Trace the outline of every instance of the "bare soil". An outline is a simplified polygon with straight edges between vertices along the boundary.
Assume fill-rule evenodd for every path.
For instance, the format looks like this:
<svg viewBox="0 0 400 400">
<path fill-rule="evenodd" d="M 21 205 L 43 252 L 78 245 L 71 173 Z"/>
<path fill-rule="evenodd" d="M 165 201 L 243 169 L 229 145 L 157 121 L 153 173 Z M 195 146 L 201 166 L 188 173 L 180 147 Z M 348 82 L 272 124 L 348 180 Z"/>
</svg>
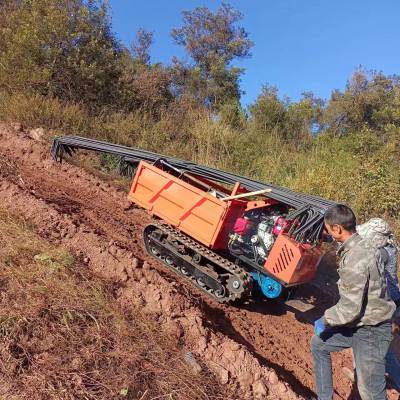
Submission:
<svg viewBox="0 0 400 400">
<path fill-rule="evenodd" d="M 312 311 L 300 312 L 281 303 L 268 301 L 260 297 L 239 306 L 220 305 L 201 293 L 148 256 L 142 246 L 141 231 L 151 218 L 146 212 L 128 203 L 125 192 L 108 181 L 92 175 L 78 166 L 66 163 L 59 164 L 51 160 L 49 142 L 31 138 L 27 132 L 7 125 L 0 125 L 0 154 L 7 163 L 0 164 L 0 203 L 33 224 L 40 235 L 54 243 L 64 245 L 98 275 L 114 283 L 116 296 L 122 305 L 140 305 L 145 311 L 155 315 L 160 325 L 174 337 L 179 345 L 191 352 L 215 374 L 221 384 L 237 388 L 238 398 L 293 399 L 308 398 L 314 394 L 313 370 L 309 344 L 313 332 L 312 321 L 322 315 L 324 309 L 335 301 L 335 272 L 332 260 L 328 256 L 322 266 L 320 275 L 313 284 L 305 285 L 295 294 L 314 305 Z M 355 399 L 351 383 L 341 372 L 343 366 L 351 367 L 351 355 L 347 353 L 334 354 L 335 399 Z"/>
</svg>

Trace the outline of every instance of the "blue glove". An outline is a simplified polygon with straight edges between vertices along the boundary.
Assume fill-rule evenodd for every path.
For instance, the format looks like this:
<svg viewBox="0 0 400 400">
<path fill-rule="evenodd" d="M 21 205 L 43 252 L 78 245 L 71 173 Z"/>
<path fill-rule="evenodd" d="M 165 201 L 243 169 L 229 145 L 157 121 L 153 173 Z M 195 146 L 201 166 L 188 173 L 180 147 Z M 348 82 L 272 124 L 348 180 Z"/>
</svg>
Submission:
<svg viewBox="0 0 400 400">
<path fill-rule="evenodd" d="M 320 336 L 326 329 L 327 327 L 324 316 L 323 318 L 322 316 L 321 318 L 315 321 L 314 324 L 314 331 L 317 336 Z"/>
</svg>

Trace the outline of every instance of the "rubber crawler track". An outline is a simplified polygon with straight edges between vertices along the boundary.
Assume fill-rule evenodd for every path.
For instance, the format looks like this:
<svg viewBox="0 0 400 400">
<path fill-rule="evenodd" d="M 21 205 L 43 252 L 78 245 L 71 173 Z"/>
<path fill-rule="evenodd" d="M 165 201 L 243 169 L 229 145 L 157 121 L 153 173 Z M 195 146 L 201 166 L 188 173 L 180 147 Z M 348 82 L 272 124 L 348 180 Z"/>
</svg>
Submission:
<svg viewBox="0 0 400 400">
<path fill-rule="evenodd" d="M 242 268 L 223 257 L 217 254 L 184 234 L 170 225 L 162 222 L 157 221 L 150 224 L 145 227 L 143 235 L 146 249 L 151 256 L 156 258 L 174 272 L 190 280 L 192 284 L 206 293 L 214 299 L 221 303 L 231 303 L 249 296 L 252 288 L 252 279 L 248 273 Z M 224 296 L 217 296 L 211 289 L 204 285 L 200 285 L 195 277 L 191 275 L 184 274 L 179 267 L 177 268 L 165 261 L 165 258 L 158 257 L 151 252 L 150 246 L 152 238 L 146 232 L 157 230 L 168 236 L 168 243 L 174 241 L 178 243 L 212 263 L 216 265 L 230 275 L 228 279 L 223 279 L 219 276 L 216 278 L 208 273 L 204 267 L 193 262 L 190 263 L 194 268 L 220 284 L 225 290 Z M 235 280 L 240 282 L 240 287 L 235 290 L 230 283 Z M 169 251 L 167 247 L 163 247 L 165 254 Z M 184 262 L 188 262 L 186 258 Z"/>
</svg>

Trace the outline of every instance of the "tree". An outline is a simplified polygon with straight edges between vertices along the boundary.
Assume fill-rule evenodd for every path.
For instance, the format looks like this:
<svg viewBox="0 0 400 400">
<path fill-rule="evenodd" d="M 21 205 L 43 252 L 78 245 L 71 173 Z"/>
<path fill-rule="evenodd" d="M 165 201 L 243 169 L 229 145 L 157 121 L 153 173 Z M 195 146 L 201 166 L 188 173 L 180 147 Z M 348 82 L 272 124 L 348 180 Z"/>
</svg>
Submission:
<svg viewBox="0 0 400 400">
<path fill-rule="evenodd" d="M 324 102 L 320 99 L 315 97 L 312 92 L 306 92 L 302 94 L 302 98 L 297 102 L 288 102 L 286 111 L 286 115 L 284 127 L 285 135 L 285 139 L 293 143 L 298 144 L 306 143 L 310 141 L 313 134 L 317 132 L 320 128 L 320 120 L 322 113 Z"/>
<path fill-rule="evenodd" d="M 318 126 L 323 107 L 323 101 L 317 98 L 310 92 L 303 93 L 302 97 L 298 102 L 294 102 L 287 98 L 281 100 L 278 95 L 278 91 L 276 87 L 264 86 L 256 101 L 249 109 L 251 116 L 250 120 L 255 130 L 262 134 L 276 137 L 292 144 L 299 145 L 310 141 L 313 133 L 314 126 Z"/>
<path fill-rule="evenodd" d="M 153 117 L 157 117 L 162 109 L 166 107 L 174 99 L 170 90 L 171 82 L 171 76 L 170 71 L 161 64 L 147 65 L 136 58 L 132 58 L 127 51 L 122 59 L 122 71 L 119 82 L 118 100 L 119 108 L 130 111 L 139 109 L 150 113 Z"/>
<path fill-rule="evenodd" d="M 172 101 L 173 97 L 170 90 L 171 80 L 171 72 L 161 64 L 150 64 L 150 49 L 153 42 L 153 33 L 140 28 L 136 35 L 136 39 L 131 45 L 130 52 L 125 51 L 122 63 L 122 73 L 120 79 L 119 102 L 124 109 L 130 111 L 136 109 L 148 112 L 154 117 L 158 117 L 161 110 L 167 106 Z"/>
<path fill-rule="evenodd" d="M 343 93 L 338 90 L 333 91 L 326 109 L 323 114 L 323 121 L 325 128 L 334 134 L 341 135 L 361 130 L 367 128 L 377 131 L 382 131 L 385 125 L 392 124 L 396 126 L 400 126 L 400 109 L 399 105 L 400 85 L 400 78 L 397 76 L 386 76 L 381 73 L 375 72 L 367 72 L 360 67 L 354 73 L 348 82 L 345 90 Z"/>
<path fill-rule="evenodd" d="M 270 135 L 274 134 L 282 138 L 285 136 L 284 129 L 286 114 L 286 108 L 284 102 L 279 99 L 278 94 L 278 90 L 276 87 L 272 87 L 265 85 L 262 90 L 255 103 L 249 107 L 252 122 L 256 131 L 261 133 Z"/>
<path fill-rule="evenodd" d="M 223 105 L 219 113 L 220 118 L 221 122 L 235 129 L 244 130 L 246 125 L 246 116 L 245 112 L 241 106 L 239 102 L 227 102 L 223 104 Z"/>
<path fill-rule="evenodd" d="M 18 2 L 15 0 L 2 0 L 0 3 L 0 52 L 6 48 L 7 44 L 6 38 L 8 34 L 12 28 L 12 26 L 10 23 L 10 15 L 12 15 L 19 6 Z"/>
<path fill-rule="evenodd" d="M 62 0 L 55 2 L 51 0 L 22 0 L 8 16 L 9 29 L 3 30 L 0 51 L 0 87 L 12 91 L 29 91 L 47 95 L 53 95 L 67 101 L 82 102 L 89 107 L 101 107 L 114 104 L 116 99 L 122 49 L 112 33 L 107 8 L 104 4 L 93 1 L 75 0 Z"/>
<path fill-rule="evenodd" d="M 152 46 L 154 33 L 149 31 L 147 31 L 142 28 L 137 31 L 135 42 L 132 43 L 131 48 L 131 52 L 134 59 L 141 63 L 145 65 L 150 65 L 150 47 Z"/>
<path fill-rule="evenodd" d="M 171 35 L 177 44 L 183 46 L 194 63 L 190 67 L 175 59 L 175 74 L 180 85 L 183 85 L 183 90 L 192 94 L 212 109 L 217 110 L 227 101 L 231 102 L 240 98 L 239 79 L 243 69 L 230 66 L 231 62 L 235 59 L 239 59 L 250 56 L 250 50 L 253 44 L 244 28 L 236 24 L 242 19 L 242 14 L 226 3 L 222 3 L 221 7 L 214 14 L 207 7 L 199 7 L 191 11 L 183 11 L 183 26 L 172 30 Z"/>
</svg>

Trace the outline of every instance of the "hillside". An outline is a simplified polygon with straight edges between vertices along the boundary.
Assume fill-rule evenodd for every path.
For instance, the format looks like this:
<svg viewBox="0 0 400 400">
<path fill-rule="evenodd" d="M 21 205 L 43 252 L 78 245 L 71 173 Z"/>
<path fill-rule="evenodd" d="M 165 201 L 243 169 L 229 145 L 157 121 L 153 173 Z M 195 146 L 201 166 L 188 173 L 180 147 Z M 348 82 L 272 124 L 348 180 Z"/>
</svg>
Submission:
<svg viewBox="0 0 400 400">
<path fill-rule="evenodd" d="M 124 192 L 110 176 L 101 179 L 74 165 L 53 163 L 49 154 L 50 142 L 26 131 L 18 124 L 0 126 L 0 157 L 1 162 L 0 197 L 2 206 L 0 231 L 3 292 L 1 349 L 8 362 L 2 364 L 2 392 L 21 398 L 120 398 L 126 389 L 130 399 L 156 398 L 172 393 L 170 398 L 212 399 L 227 398 L 299 399 L 313 391 L 313 379 L 309 340 L 312 334 L 311 315 L 302 315 L 276 304 L 259 299 L 238 308 L 217 304 L 182 281 L 146 255 L 141 242 L 141 230 L 150 218 L 145 212 L 128 204 Z M 347 354 L 335 358 L 336 390 L 340 398 L 348 398 L 349 384 L 340 373 L 340 367 L 351 363 Z M 310 286 L 301 290 L 319 306 L 312 313 L 320 312 L 318 308 L 326 306 L 327 299 L 318 287 Z M 196 361 L 194 367 L 184 361 L 186 352 L 192 352 Z"/>
<path fill-rule="evenodd" d="M 140 357 L 155 356 L 158 370 L 152 372 L 157 380 L 162 376 L 169 382 L 168 371 L 175 371 L 177 366 L 190 374 L 182 361 L 186 352 L 191 351 L 204 369 L 191 398 L 219 398 L 203 387 L 215 378 L 223 384 L 223 391 L 229 393 L 232 388 L 238 393 L 231 398 L 252 398 L 269 393 L 269 398 L 294 398 L 309 393 L 312 386 L 312 367 L 307 345 L 313 329 L 309 324 L 296 321 L 295 315 L 275 305 L 259 301 L 237 308 L 216 304 L 182 282 L 146 256 L 141 243 L 141 229 L 150 218 L 143 210 L 129 207 L 123 191 L 75 166 L 68 164 L 57 165 L 49 157 L 49 143 L 34 140 L 26 133 L 2 124 L 0 135 L 0 153 L 2 161 L 0 191 L 2 207 L 2 261 L 7 267 L 1 273 L 8 297 L 12 292 L 15 297 L 3 304 L 4 321 L 15 321 L 9 326 L 5 323 L 2 347 L 19 367 L 13 371 L 9 362 L 1 367 L 15 378 L 4 382 L 4 389 L 13 392 L 16 388 L 28 398 L 34 390 L 50 390 L 49 395 L 67 390 L 64 398 L 74 397 L 73 390 L 86 390 L 94 398 L 107 398 L 107 391 L 93 394 L 86 388 L 84 376 L 95 372 L 100 386 L 105 386 L 116 394 L 116 385 L 130 387 L 133 399 L 140 398 L 134 378 L 125 375 L 141 363 Z M 65 375 L 74 373 L 80 383 L 73 389 L 66 389 L 68 380 L 56 379 L 59 389 L 49 381 L 47 386 L 26 391 L 39 374 L 44 380 L 50 373 L 49 368 L 59 368 L 61 361 Z M 53 342 L 42 348 L 36 345 L 40 340 L 34 331 L 51 329 Z M 75 368 L 77 361 L 73 354 L 84 356 L 80 351 L 98 354 L 90 365 L 80 364 L 80 368 Z M 148 329 L 139 343 L 135 343 L 136 327 L 129 328 L 129 321 L 138 321 L 142 329 Z M 37 318 L 48 308 L 67 322 L 52 324 L 52 316 Z M 170 385 L 182 379 L 192 382 L 193 378 L 175 373 Z M 107 372 L 97 367 L 102 357 L 109 358 Z M 74 346 L 67 350 L 65 332 L 72 335 Z M 21 304 L 30 304 L 17 311 L 9 311 Z M 22 333 L 28 320 L 30 333 Z M 37 290 L 39 298 L 30 306 Z M 158 344 L 154 356 L 151 343 Z M 10 288 L 14 285 L 22 286 L 15 292 Z M 21 271 L 32 273 L 18 277 Z M 97 304 L 99 295 L 105 304 Z M 42 357 L 52 360 L 48 366 Z M 103 341 L 109 342 L 110 348 L 104 347 Z M 155 333 L 155 324 L 162 329 Z M 141 393 L 147 388 L 144 381 Z M 137 364 L 129 364 L 131 357 Z M 338 388 L 344 394 L 346 388 Z"/>
</svg>

